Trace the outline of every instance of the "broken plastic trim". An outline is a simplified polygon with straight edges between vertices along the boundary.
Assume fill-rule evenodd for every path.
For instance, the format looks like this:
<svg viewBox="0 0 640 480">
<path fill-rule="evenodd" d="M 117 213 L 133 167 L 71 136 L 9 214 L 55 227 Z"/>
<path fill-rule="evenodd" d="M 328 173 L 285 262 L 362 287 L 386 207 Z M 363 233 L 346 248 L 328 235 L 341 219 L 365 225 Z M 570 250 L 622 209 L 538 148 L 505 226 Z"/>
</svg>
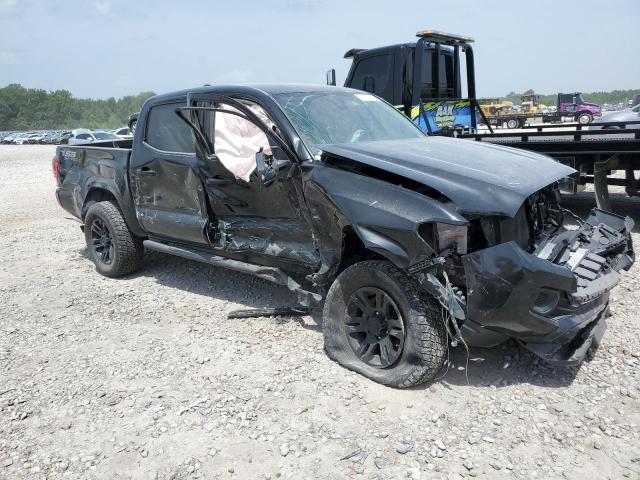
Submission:
<svg viewBox="0 0 640 480">
<path fill-rule="evenodd" d="M 145 240 L 143 244 L 145 248 L 163 253 L 166 253 L 224 268 L 250 274 L 269 281 L 286 287 L 290 290 L 298 295 L 298 300 L 301 305 L 308 307 L 319 305 L 323 299 L 322 295 L 303 289 L 301 285 L 283 271 L 277 268 L 252 264 L 240 261 L 213 255 L 207 252 L 180 246 L 166 244 L 151 240 Z"/>
<path fill-rule="evenodd" d="M 446 313 L 446 318 L 445 322 L 449 322 L 453 328 L 453 333 L 447 326 L 447 332 L 451 341 L 451 346 L 455 347 L 461 342 L 466 344 L 461 331 L 459 321 L 463 326 L 467 317 L 466 312 L 466 305 L 463 299 L 457 296 L 448 279 L 446 273 L 444 273 L 445 285 L 436 276 L 429 272 L 429 270 L 435 272 L 434 268 L 444 263 L 444 257 L 436 257 L 430 260 L 431 264 L 430 266 L 420 268 L 416 273 L 409 272 L 420 284 L 425 290 L 425 291 L 436 299 Z"/>
</svg>

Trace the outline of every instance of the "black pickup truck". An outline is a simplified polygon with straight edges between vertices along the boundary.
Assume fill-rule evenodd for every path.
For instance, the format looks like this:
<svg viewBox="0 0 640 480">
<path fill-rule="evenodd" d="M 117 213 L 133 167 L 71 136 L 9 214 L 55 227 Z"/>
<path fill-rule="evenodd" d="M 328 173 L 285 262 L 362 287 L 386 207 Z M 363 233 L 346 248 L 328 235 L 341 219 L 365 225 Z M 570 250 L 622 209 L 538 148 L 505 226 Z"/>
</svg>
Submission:
<svg viewBox="0 0 640 480">
<path fill-rule="evenodd" d="M 574 170 L 543 155 L 505 147 L 443 137 L 428 137 L 392 105 L 366 92 L 337 87 L 274 85 L 249 87 L 205 87 L 153 97 L 140 109 L 134 138 L 100 146 L 59 146 L 53 159 L 59 205 L 81 220 L 89 254 L 101 274 L 114 277 L 130 274 L 139 269 L 145 248 L 257 275 L 297 291 L 300 302 L 312 308 L 323 304 L 323 329 L 326 353 L 343 365 L 389 386 L 408 387 L 434 378 L 445 361 L 449 343 L 493 347 L 511 337 L 547 361 L 559 365 L 577 365 L 603 335 L 610 292 L 619 281 L 619 271 L 632 266 L 631 220 L 596 209 L 583 221 L 561 206 L 556 183 Z M 564 228 L 565 218 L 577 223 L 577 228 Z"/>
</svg>

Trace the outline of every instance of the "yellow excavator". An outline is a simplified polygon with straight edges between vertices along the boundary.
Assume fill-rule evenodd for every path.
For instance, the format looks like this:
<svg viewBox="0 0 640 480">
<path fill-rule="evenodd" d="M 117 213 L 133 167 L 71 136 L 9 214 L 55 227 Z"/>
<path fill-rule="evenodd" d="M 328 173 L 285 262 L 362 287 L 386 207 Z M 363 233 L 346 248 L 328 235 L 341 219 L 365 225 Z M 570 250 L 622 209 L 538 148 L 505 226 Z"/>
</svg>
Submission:
<svg viewBox="0 0 640 480">
<path fill-rule="evenodd" d="M 539 95 L 533 94 L 527 94 L 522 96 L 521 97 L 521 106 L 517 110 L 517 114 L 534 114 L 541 113 L 542 110 L 547 108 L 546 105 L 539 103 Z"/>
</svg>

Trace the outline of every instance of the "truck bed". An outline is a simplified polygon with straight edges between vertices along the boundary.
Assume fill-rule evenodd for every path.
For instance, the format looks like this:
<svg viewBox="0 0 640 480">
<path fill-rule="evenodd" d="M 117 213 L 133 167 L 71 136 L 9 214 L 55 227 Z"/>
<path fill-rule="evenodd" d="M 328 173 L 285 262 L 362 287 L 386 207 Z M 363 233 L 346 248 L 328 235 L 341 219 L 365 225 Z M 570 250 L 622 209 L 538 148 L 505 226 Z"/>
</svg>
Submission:
<svg viewBox="0 0 640 480">
<path fill-rule="evenodd" d="M 137 224 L 135 217 L 129 185 L 129 164 L 131 149 L 124 146 L 133 143 L 130 139 L 117 141 L 103 142 L 95 142 L 89 145 L 61 145 L 56 148 L 56 156 L 58 160 L 59 187 L 56 194 L 59 204 L 72 215 L 82 220 L 86 211 L 86 201 L 99 189 L 110 192 L 118 202 L 127 222 L 133 225 Z M 111 146 L 100 146 L 104 144 Z"/>
</svg>

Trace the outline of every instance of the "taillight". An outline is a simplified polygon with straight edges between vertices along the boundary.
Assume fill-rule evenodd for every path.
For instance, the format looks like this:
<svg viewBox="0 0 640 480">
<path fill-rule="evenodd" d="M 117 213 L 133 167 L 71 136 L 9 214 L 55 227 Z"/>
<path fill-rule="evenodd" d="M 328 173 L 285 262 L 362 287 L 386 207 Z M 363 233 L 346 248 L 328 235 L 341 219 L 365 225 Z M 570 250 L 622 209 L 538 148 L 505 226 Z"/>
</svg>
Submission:
<svg viewBox="0 0 640 480">
<path fill-rule="evenodd" d="M 52 168 L 53 174 L 57 182 L 60 183 L 59 174 L 59 158 L 55 154 L 52 159 Z"/>
</svg>

